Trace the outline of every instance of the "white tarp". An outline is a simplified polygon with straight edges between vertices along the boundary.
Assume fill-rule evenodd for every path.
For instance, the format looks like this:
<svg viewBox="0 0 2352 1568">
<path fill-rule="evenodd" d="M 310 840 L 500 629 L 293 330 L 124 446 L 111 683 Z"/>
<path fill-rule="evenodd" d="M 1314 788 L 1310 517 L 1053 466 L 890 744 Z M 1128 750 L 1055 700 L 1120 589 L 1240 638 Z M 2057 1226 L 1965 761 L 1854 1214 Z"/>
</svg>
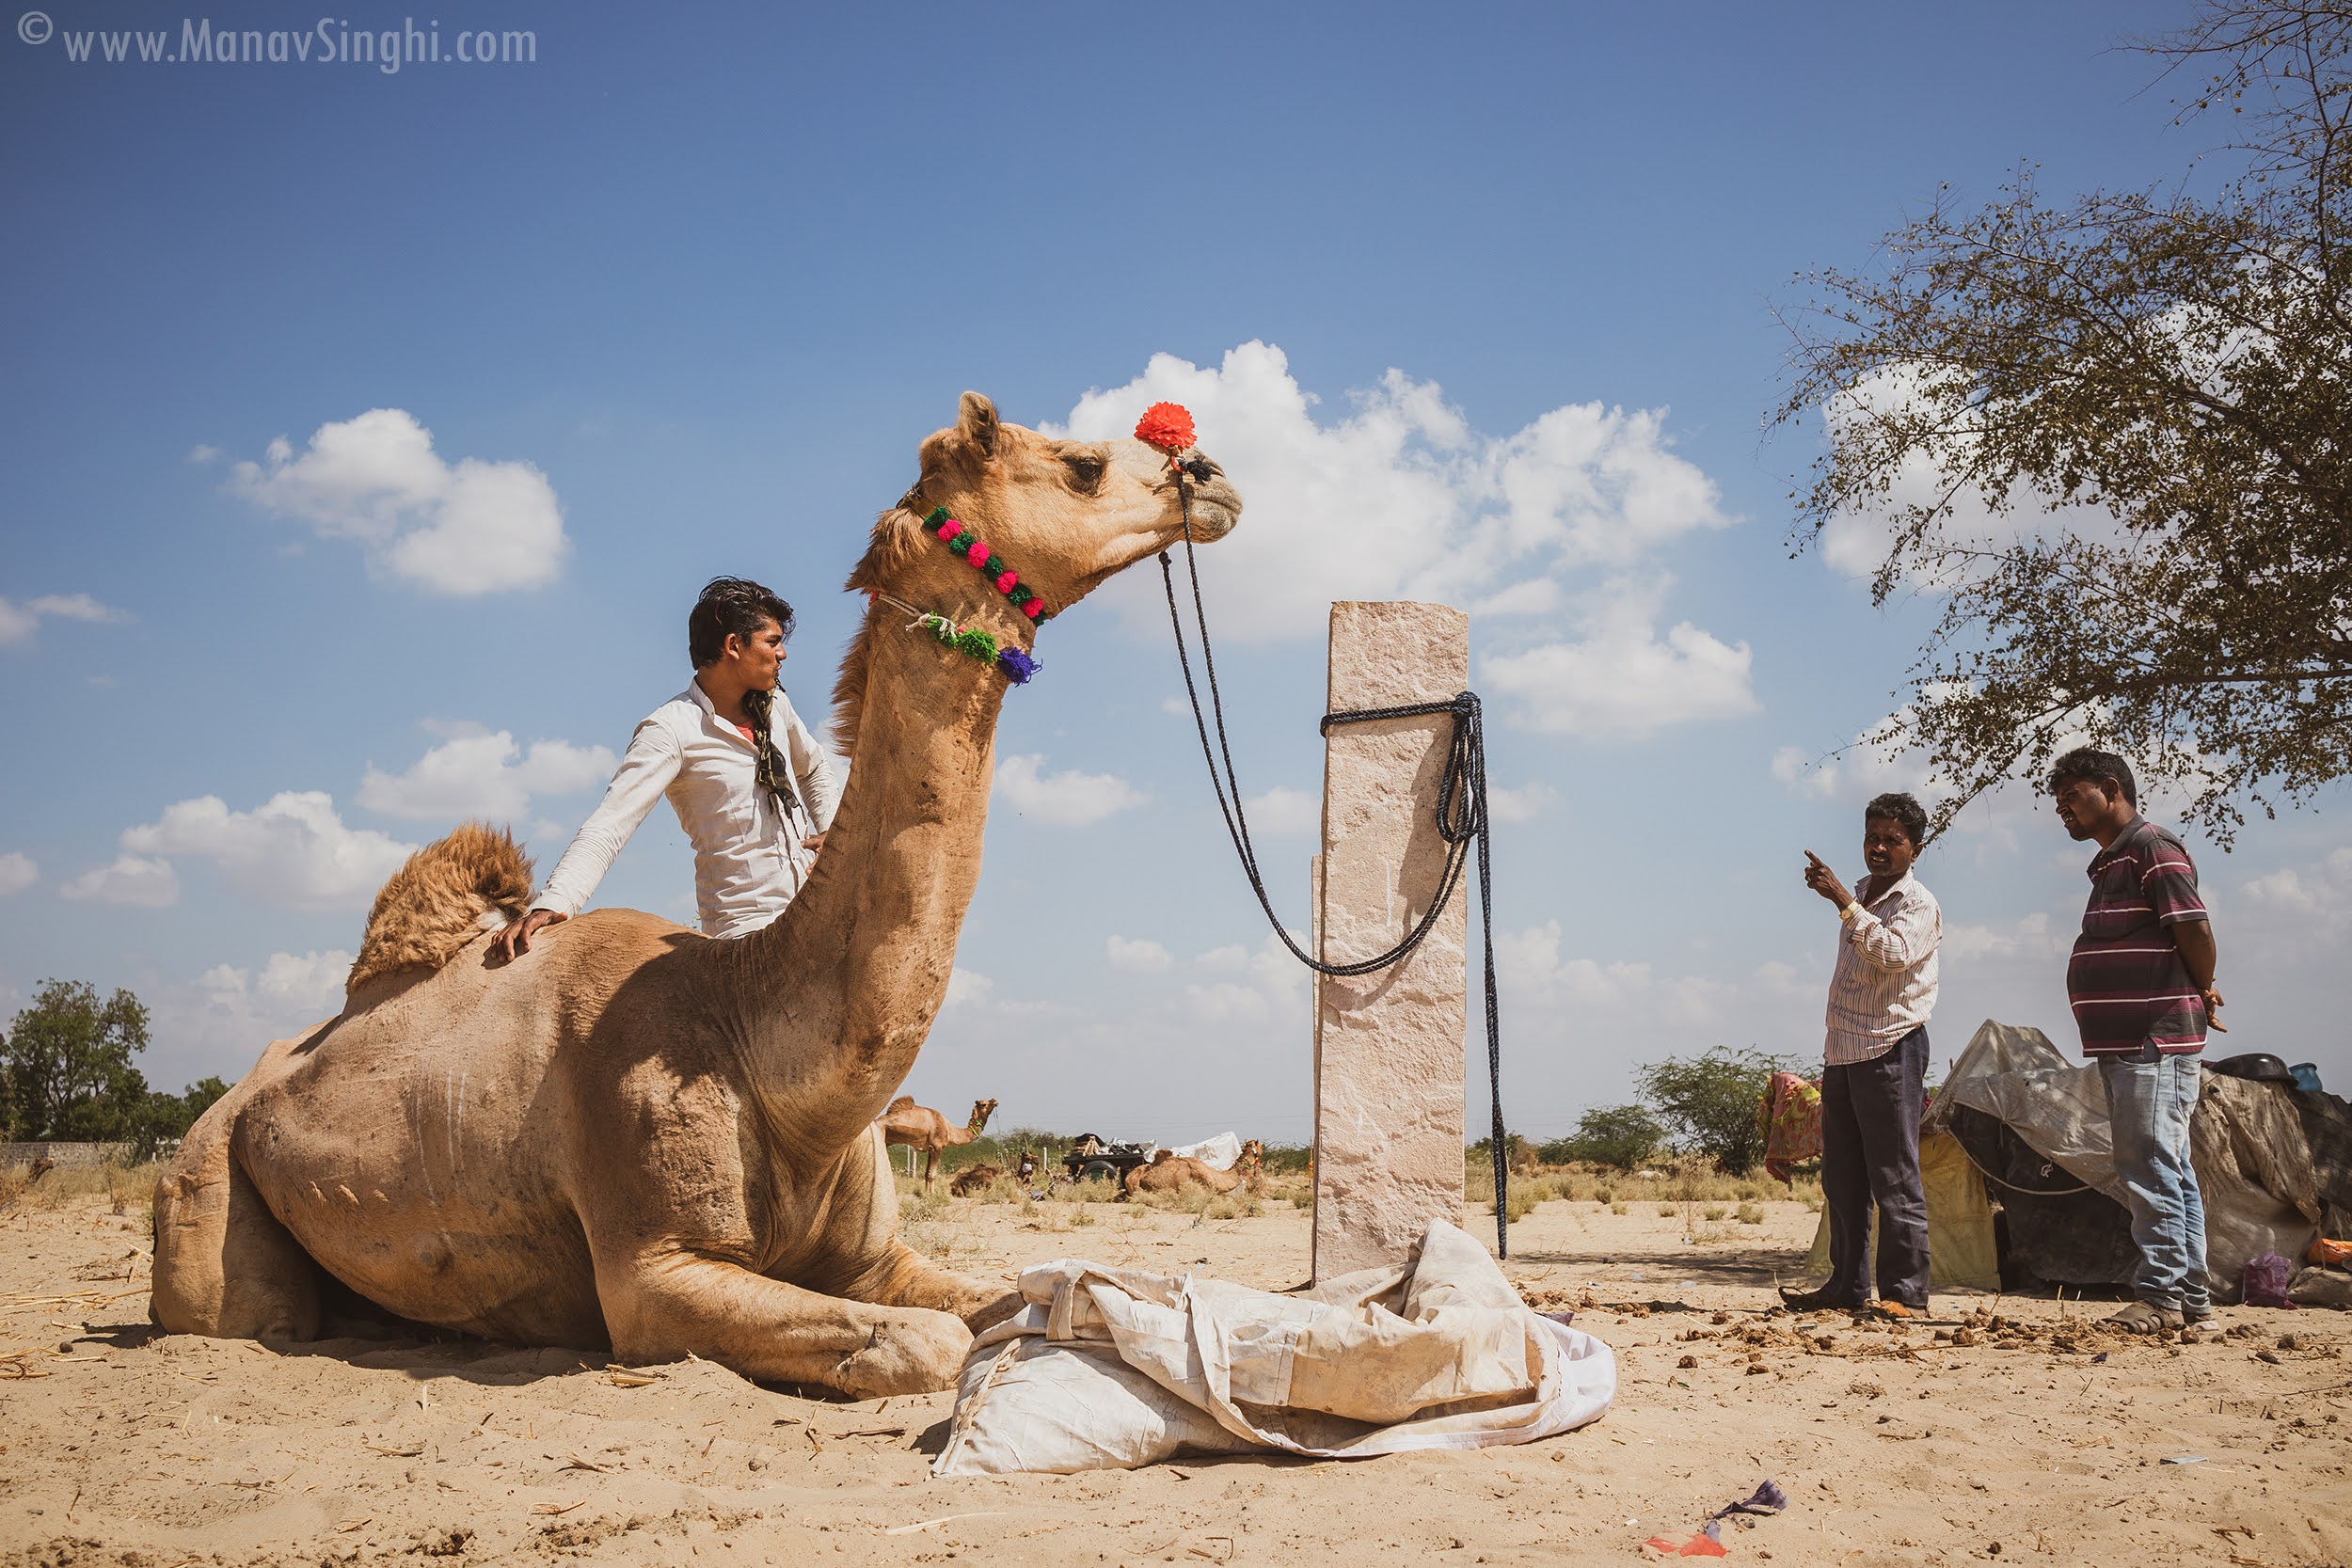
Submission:
<svg viewBox="0 0 2352 1568">
<path fill-rule="evenodd" d="M 1194 1145 L 1172 1147 L 1167 1151 L 1172 1154 L 1191 1157 L 1218 1171 L 1230 1171 L 1240 1156 L 1242 1146 L 1235 1132 L 1228 1132 Z"/>
<path fill-rule="evenodd" d="M 1537 1440 L 1597 1419 L 1614 1397 L 1614 1356 L 1598 1339 L 1526 1307 L 1489 1254 L 1455 1227 L 1434 1220 L 1411 1262 L 1348 1275 L 1292 1296 L 1192 1275 L 1172 1277 L 1067 1259 L 1038 1265 L 1021 1275 L 1024 1310 L 978 1338 L 961 1376 L 952 1433 L 934 1465 L 935 1476 L 1131 1468 L 1184 1451 L 1230 1452 L 1271 1449 L 1315 1457 L 1361 1457 L 1421 1449 L 1465 1449 Z"/>
</svg>

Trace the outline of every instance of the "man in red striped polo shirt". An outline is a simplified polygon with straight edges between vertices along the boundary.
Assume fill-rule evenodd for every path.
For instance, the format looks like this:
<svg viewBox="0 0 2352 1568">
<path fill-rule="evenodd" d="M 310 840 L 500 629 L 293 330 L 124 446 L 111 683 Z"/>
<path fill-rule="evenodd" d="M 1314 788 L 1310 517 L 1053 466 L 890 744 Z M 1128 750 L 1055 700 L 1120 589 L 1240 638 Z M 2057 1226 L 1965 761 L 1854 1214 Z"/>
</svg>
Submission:
<svg viewBox="0 0 2352 1568">
<path fill-rule="evenodd" d="M 2202 1079 L 2198 1057 L 2222 1000 L 2214 981 L 2217 951 L 2192 861 L 2177 837 L 2137 815 L 2136 783 L 2127 762 L 2113 753 L 2082 747 L 2057 759 L 2048 784 L 2060 822 L 2075 840 L 2095 840 L 2101 848 L 2088 867 L 2092 890 L 2068 970 L 2068 991 L 2087 1056 L 2099 1064 L 2108 1101 L 2115 1168 L 2124 1187 L 2140 1263 L 2133 1283 L 2137 1299 L 2108 1321 L 2140 1333 L 2209 1319 L 2213 1312 L 2206 1274 L 2204 1211 L 2190 1151 L 2190 1124 Z"/>
</svg>

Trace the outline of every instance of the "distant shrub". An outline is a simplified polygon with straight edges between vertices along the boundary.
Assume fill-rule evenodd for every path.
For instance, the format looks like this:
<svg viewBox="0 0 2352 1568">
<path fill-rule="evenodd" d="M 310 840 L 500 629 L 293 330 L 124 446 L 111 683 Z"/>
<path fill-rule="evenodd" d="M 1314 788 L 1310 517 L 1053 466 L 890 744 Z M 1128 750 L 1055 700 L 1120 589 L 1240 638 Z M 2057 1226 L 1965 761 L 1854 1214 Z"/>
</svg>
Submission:
<svg viewBox="0 0 2352 1568">
<path fill-rule="evenodd" d="M 1545 1162 L 1553 1164 L 1588 1163 L 1630 1171 L 1648 1158 L 1664 1139 L 1667 1130 L 1648 1109 L 1637 1104 L 1593 1108 L 1584 1112 L 1573 1134 L 1543 1145 L 1538 1151 Z"/>
</svg>

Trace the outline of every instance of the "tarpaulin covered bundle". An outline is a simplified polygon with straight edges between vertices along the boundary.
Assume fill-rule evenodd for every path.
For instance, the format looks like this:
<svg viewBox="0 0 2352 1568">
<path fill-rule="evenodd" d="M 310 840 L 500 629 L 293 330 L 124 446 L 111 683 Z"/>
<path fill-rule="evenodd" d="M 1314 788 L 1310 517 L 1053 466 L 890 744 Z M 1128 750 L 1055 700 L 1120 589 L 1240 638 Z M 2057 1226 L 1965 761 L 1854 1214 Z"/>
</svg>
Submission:
<svg viewBox="0 0 2352 1568">
<path fill-rule="evenodd" d="M 1597 1419 L 1614 1397 L 1614 1357 L 1599 1340 L 1526 1307 L 1488 1253 L 1454 1226 L 1434 1220 L 1409 1262 L 1340 1276 L 1308 1291 L 1282 1295 L 1198 1276 L 1167 1276 L 1067 1259 L 1030 1267 L 1019 1280 L 1025 1308 L 978 1338 L 961 1373 L 951 1434 L 933 1468 L 938 1476 L 1136 1467 L 1184 1452 L 1276 1450 L 1324 1458 L 1363 1457 L 1422 1449 L 1468 1449 L 1536 1440 Z"/>
<path fill-rule="evenodd" d="M 1931 1289 L 1999 1290 L 1999 1260 L 1993 1207 L 1976 1166 L 1954 1136 L 1940 1131 L 1923 1130 L 1918 1147 L 1929 1228 Z M 1825 1277 L 1829 1272 L 1829 1214 L 1824 1209 L 1804 1269 L 1809 1275 Z M 1870 1217 L 1870 1256 L 1875 1257 L 1877 1214 Z"/>
<path fill-rule="evenodd" d="M 2122 1188 L 2114 1172 L 2104 1080 L 2096 1064 L 2069 1062 L 2041 1031 L 1986 1022 L 1956 1062 L 1928 1125 L 1947 1123 L 1997 1179 L 2014 1183 L 1998 1194 L 2009 1212 L 2010 1243 L 2033 1274 L 2056 1283 L 2121 1283 L 2129 1280 L 2132 1261 Z M 2304 1101 L 2334 1101 L 2281 1083 L 2245 1080 L 2206 1071 L 2191 1123 L 2191 1150 L 2206 1213 L 2208 1284 L 2218 1300 L 2235 1302 L 2243 1265 L 2266 1251 L 2299 1259 L 2311 1244 L 2332 1195 L 2352 1177 L 2330 1160 L 2314 1161 Z M 2003 1132 L 2040 1157 L 2043 1170 L 2019 1180 L 2010 1158 L 1990 1141 Z M 2114 1201 L 2101 1207 L 2062 1189 L 2080 1183 Z"/>
</svg>

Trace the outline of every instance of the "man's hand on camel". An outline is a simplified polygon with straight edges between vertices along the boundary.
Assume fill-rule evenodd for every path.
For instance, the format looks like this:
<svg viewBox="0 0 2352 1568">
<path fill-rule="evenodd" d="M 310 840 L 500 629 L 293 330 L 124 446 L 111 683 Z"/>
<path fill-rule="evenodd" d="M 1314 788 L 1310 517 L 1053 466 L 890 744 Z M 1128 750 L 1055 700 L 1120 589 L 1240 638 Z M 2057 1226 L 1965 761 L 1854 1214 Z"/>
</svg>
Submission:
<svg viewBox="0 0 2352 1568">
<path fill-rule="evenodd" d="M 528 952 L 530 937 L 545 927 L 564 922 L 569 916 L 551 910 L 532 910 L 506 926 L 497 937 L 495 944 L 501 952 L 506 962 L 513 962 L 519 953 Z"/>
<path fill-rule="evenodd" d="M 820 832 L 807 836 L 801 841 L 802 847 L 814 852 L 821 849 L 824 839 L 826 833 Z"/>
</svg>

